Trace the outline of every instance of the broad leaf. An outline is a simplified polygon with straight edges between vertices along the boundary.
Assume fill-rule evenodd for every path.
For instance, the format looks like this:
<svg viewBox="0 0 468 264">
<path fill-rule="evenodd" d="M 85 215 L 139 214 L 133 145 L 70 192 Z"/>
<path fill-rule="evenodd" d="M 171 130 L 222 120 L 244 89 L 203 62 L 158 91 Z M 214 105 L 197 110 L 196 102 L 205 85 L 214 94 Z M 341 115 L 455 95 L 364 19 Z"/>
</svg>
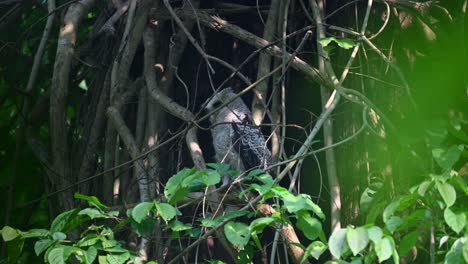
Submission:
<svg viewBox="0 0 468 264">
<path fill-rule="evenodd" d="M 321 222 L 315 218 L 310 216 L 311 215 L 307 212 L 298 212 L 297 226 L 309 240 L 313 240 L 317 238 L 323 231 Z"/>
<path fill-rule="evenodd" d="M 467 239 L 464 237 L 465 238 L 460 238 L 455 241 L 451 248 L 449 252 L 445 255 L 444 264 L 466 264 L 465 259 L 463 251 L 464 249 L 464 244 L 468 243 Z"/>
<path fill-rule="evenodd" d="M 109 264 L 123 264 L 130 258 L 130 254 L 127 252 L 126 252 L 122 254 L 110 254 L 106 256 L 106 259 Z"/>
<path fill-rule="evenodd" d="M 65 233 L 59 232 L 54 232 L 52 236 L 54 240 L 65 240 L 67 236 L 66 235 Z"/>
<path fill-rule="evenodd" d="M 440 167 L 445 171 L 450 170 L 455 164 L 459 159 L 462 153 L 464 148 L 463 145 L 453 145 L 453 146 L 446 150 L 438 148 L 437 149 L 433 149 L 432 152 L 434 158 Z"/>
<path fill-rule="evenodd" d="M 17 230 L 12 228 L 8 226 L 4 226 L 1 231 L 0 230 L 3 240 L 6 242 L 13 240 L 17 237 L 18 237 L 19 234 Z"/>
<path fill-rule="evenodd" d="M 393 244 L 390 238 L 388 237 L 384 237 L 376 244 L 375 249 L 375 251 L 377 255 L 379 262 L 382 262 L 390 258 L 392 255 L 394 248 Z"/>
<path fill-rule="evenodd" d="M 319 260 L 320 256 L 326 251 L 327 247 L 323 242 L 319 241 L 314 241 L 307 247 L 303 257 L 301 261 L 301 263 L 304 263 L 310 255 L 311 256 L 315 259 L 318 260 Z"/>
<path fill-rule="evenodd" d="M 261 233 L 266 226 L 270 226 L 271 225 L 277 221 L 277 219 L 273 217 L 261 217 L 263 218 L 258 218 L 252 221 L 249 226 L 250 230 L 254 231 L 257 233 Z"/>
<path fill-rule="evenodd" d="M 462 212 L 462 213 L 457 214 L 453 212 L 450 208 L 446 208 L 444 212 L 444 218 L 447 224 L 458 234 L 463 230 L 466 224 L 466 214 Z"/>
<path fill-rule="evenodd" d="M 102 212 L 95 208 L 85 208 L 79 212 L 79 215 L 86 215 L 90 217 L 91 219 L 100 218 L 108 218 L 108 216 L 107 215 L 102 213 Z"/>
<path fill-rule="evenodd" d="M 84 237 L 78 241 L 76 245 L 80 247 L 85 247 L 94 245 L 98 242 L 100 241 L 100 236 L 99 236 L 95 234 L 91 234 Z"/>
<path fill-rule="evenodd" d="M 21 237 L 24 238 L 30 238 L 45 237 L 49 234 L 49 230 L 43 229 L 31 229 L 24 232 L 20 232 Z"/>
<path fill-rule="evenodd" d="M 386 222 L 387 222 L 390 217 L 394 214 L 400 204 L 401 198 L 398 198 L 389 204 L 385 209 L 383 213 L 383 221 Z"/>
<path fill-rule="evenodd" d="M 78 215 L 79 209 L 77 208 L 62 213 L 57 216 L 53 221 L 51 225 L 50 231 L 51 233 L 58 232 L 63 232 L 65 233 L 69 231 L 79 225 L 80 221 Z"/>
<path fill-rule="evenodd" d="M 224 232 L 229 242 L 239 249 L 244 249 L 244 248 L 247 244 L 250 238 L 250 230 L 248 226 L 246 224 L 238 222 L 228 222 L 224 227 Z"/>
<path fill-rule="evenodd" d="M 395 232 L 398 228 L 404 224 L 405 222 L 403 219 L 403 218 L 396 216 L 392 216 L 385 224 L 387 228 L 391 233 Z"/>
<path fill-rule="evenodd" d="M 96 258 L 97 254 L 97 249 L 94 247 L 89 247 L 87 251 L 86 252 L 85 257 L 88 263 L 93 263 Z"/>
<path fill-rule="evenodd" d="M 339 259 L 349 248 L 346 239 L 346 229 L 341 228 L 343 229 L 336 230 L 333 232 L 329 239 L 329 249 L 331 253 L 335 258 Z"/>
<path fill-rule="evenodd" d="M 447 207 L 448 207 L 452 206 L 455 202 L 456 198 L 456 192 L 454 188 L 451 184 L 447 183 L 437 182 L 437 188 Z"/>
<path fill-rule="evenodd" d="M 92 206 L 96 207 L 100 209 L 104 209 L 108 207 L 103 204 L 102 204 L 98 198 L 94 196 L 89 196 L 78 193 L 75 193 L 74 196 L 74 198 L 82 200 L 88 201 L 89 205 Z"/>
<path fill-rule="evenodd" d="M 194 168 L 190 169 L 186 168 L 184 168 L 176 174 L 171 177 L 166 184 L 164 191 L 165 196 L 169 203 L 173 204 L 177 203 L 180 199 L 184 198 L 189 191 L 188 186 L 185 186 L 182 184 L 185 179 L 191 175 L 195 173 L 196 169 Z"/>
<path fill-rule="evenodd" d="M 133 209 L 131 213 L 132 214 L 132 218 L 138 223 L 142 223 L 141 222 L 144 218 L 148 216 L 149 211 L 153 208 L 154 204 L 151 202 L 144 202 L 140 203 L 136 206 Z"/>
<path fill-rule="evenodd" d="M 377 244 L 381 239 L 383 235 L 383 233 L 381 228 L 376 226 L 373 226 L 367 229 L 369 239 L 375 244 Z"/>
<path fill-rule="evenodd" d="M 329 37 L 327 38 L 323 38 L 319 40 L 319 42 L 322 46 L 323 47 L 327 47 L 332 41 L 334 42 L 340 47 L 344 49 L 349 49 L 355 46 L 356 45 L 355 42 L 352 41 L 348 39 L 337 38 L 333 37 Z"/>
<path fill-rule="evenodd" d="M 402 238 L 400 242 L 399 248 L 399 252 L 398 252 L 400 256 L 405 256 L 416 244 L 418 240 L 419 236 L 419 230 L 415 230 L 415 231 L 409 233 Z"/>
<path fill-rule="evenodd" d="M 187 187 L 188 189 L 193 191 L 198 190 L 201 188 L 205 188 L 205 187 L 214 185 L 220 182 L 221 181 L 221 177 L 218 171 L 210 170 L 203 170 L 201 171 L 197 171 L 194 173 L 188 176 L 182 181 L 181 186 L 183 187 Z"/>
<path fill-rule="evenodd" d="M 169 204 L 165 203 L 160 203 L 154 202 L 156 209 L 159 214 L 166 222 L 171 220 L 172 219 L 178 214 L 178 209 Z"/>
<path fill-rule="evenodd" d="M 34 250 L 37 256 L 38 256 L 47 249 L 53 244 L 55 243 L 55 241 L 50 239 L 43 239 L 36 242 L 35 242 L 34 246 Z"/>
<path fill-rule="evenodd" d="M 143 236 L 151 234 L 155 226 L 158 222 L 158 220 L 156 219 L 146 218 L 148 219 L 144 219 L 139 223 L 138 223 L 135 221 L 131 221 L 131 226 L 134 232 L 135 231 L 139 236 Z"/>
<path fill-rule="evenodd" d="M 425 181 L 420 184 L 419 185 L 417 191 L 417 193 L 421 196 L 425 196 L 426 191 L 428 190 L 432 182 L 430 181 Z"/>
<path fill-rule="evenodd" d="M 64 249 L 60 247 L 59 247 L 51 250 L 48 254 L 47 259 L 50 264 L 65 264 L 64 256 Z"/>
<path fill-rule="evenodd" d="M 177 232 L 181 231 L 188 230 L 192 229 L 192 226 L 187 224 L 182 223 L 181 221 L 175 220 L 170 223 L 169 226 L 171 229 L 172 230 Z"/>
<path fill-rule="evenodd" d="M 301 210 L 306 210 L 314 212 L 319 218 L 323 219 L 326 217 L 320 207 L 311 200 L 310 197 L 304 194 L 294 195 L 287 190 L 287 189 L 283 187 L 276 186 L 271 190 L 276 194 L 277 194 L 284 203 L 284 207 L 291 213 L 295 213 Z"/>
<path fill-rule="evenodd" d="M 347 242 L 354 256 L 355 256 L 361 252 L 362 250 L 366 248 L 369 241 L 368 234 L 367 230 L 366 229 L 362 227 L 355 228 L 348 227 L 347 230 L 346 234 Z"/>
</svg>

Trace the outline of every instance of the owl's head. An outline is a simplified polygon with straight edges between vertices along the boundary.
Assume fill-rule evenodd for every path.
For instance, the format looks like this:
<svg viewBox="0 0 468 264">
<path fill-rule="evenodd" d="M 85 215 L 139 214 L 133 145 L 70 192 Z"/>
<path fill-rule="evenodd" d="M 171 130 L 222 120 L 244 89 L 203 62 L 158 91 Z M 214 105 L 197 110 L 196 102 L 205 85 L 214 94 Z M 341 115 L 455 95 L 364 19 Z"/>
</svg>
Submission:
<svg viewBox="0 0 468 264">
<path fill-rule="evenodd" d="M 213 123 L 220 118 L 226 121 L 231 120 L 231 122 L 238 122 L 244 119 L 248 115 L 250 111 L 239 96 L 236 98 L 237 94 L 231 89 L 233 88 L 228 87 L 214 94 L 207 104 L 205 108 L 206 111 L 211 112 L 217 109 L 221 106 L 224 105 L 220 110 L 210 116 L 210 121 Z M 229 103 L 226 105 L 224 104 Z"/>
<path fill-rule="evenodd" d="M 210 100 L 208 102 L 205 108 L 207 110 L 210 112 L 219 107 L 225 103 L 229 101 L 236 96 L 236 92 L 235 94 L 230 86 L 214 94 Z"/>
</svg>

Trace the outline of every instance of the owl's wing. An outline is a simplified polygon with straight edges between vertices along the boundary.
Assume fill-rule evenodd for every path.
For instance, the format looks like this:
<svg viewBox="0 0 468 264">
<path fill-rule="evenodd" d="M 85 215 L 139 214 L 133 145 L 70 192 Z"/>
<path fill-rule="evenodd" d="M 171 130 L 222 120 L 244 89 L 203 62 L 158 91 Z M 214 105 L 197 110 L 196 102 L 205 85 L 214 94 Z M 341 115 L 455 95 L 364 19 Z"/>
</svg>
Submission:
<svg viewBox="0 0 468 264">
<path fill-rule="evenodd" d="M 271 152 L 268 148 L 267 144 L 263 135 L 259 128 L 254 126 L 242 123 L 232 123 L 233 132 L 234 136 L 233 135 L 232 141 L 235 150 L 239 155 L 244 165 L 245 169 L 258 168 L 264 169 L 270 165 L 271 156 Z"/>
</svg>

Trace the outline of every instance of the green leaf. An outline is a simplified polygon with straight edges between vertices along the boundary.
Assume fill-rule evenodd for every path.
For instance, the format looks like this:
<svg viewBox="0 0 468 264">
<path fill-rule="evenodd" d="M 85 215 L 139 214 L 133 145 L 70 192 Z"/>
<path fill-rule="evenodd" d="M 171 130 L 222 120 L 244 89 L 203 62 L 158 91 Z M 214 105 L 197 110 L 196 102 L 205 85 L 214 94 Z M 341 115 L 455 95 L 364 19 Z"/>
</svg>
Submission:
<svg viewBox="0 0 468 264">
<path fill-rule="evenodd" d="M 404 220 L 400 217 L 396 216 L 392 216 L 385 224 L 387 228 L 391 233 L 395 232 L 398 228 L 404 224 Z"/>
<path fill-rule="evenodd" d="M 126 252 L 122 254 L 110 254 L 106 256 L 106 259 L 109 264 L 124 264 L 130 257 L 130 256 L 129 252 Z"/>
<path fill-rule="evenodd" d="M 176 208 L 169 204 L 165 203 L 160 203 L 154 202 L 156 209 L 159 214 L 166 222 L 171 220 L 172 219 L 177 215 L 178 211 Z"/>
<path fill-rule="evenodd" d="M 364 213 L 368 212 L 370 209 L 373 202 L 376 201 L 377 197 L 378 190 L 382 188 L 383 184 L 380 182 L 375 182 L 365 189 L 361 195 L 360 200 L 360 211 Z"/>
<path fill-rule="evenodd" d="M 193 228 L 189 230 L 187 230 L 187 233 L 190 237 L 197 238 L 201 235 L 202 231 L 202 228 Z M 175 231 L 174 233 L 176 233 Z"/>
<path fill-rule="evenodd" d="M 356 44 L 356 43 L 348 39 L 344 39 L 332 37 L 327 37 L 329 38 L 323 38 L 319 40 L 319 42 L 322 46 L 323 47 L 327 47 L 332 41 L 336 43 L 338 46 L 344 49 L 348 49 L 353 48 Z"/>
<path fill-rule="evenodd" d="M 98 198 L 94 196 L 89 196 L 78 193 L 75 193 L 74 196 L 75 199 L 79 199 L 82 200 L 87 201 L 90 206 L 96 207 L 100 209 L 104 209 L 108 207 L 103 204 L 102 204 Z"/>
<path fill-rule="evenodd" d="M 67 261 L 69 257 L 73 254 L 79 257 L 82 256 L 84 257 L 85 251 L 79 248 L 71 246 L 58 245 L 58 247 L 64 248 L 63 249 L 63 258 L 65 262 Z"/>
<path fill-rule="evenodd" d="M 49 231 L 45 229 L 30 229 L 30 230 L 23 232 L 19 232 L 22 238 L 32 238 L 45 237 L 49 235 Z"/>
<path fill-rule="evenodd" d="M 82 215 L 86 215 L 90 217 L 91 219 L 100 218 L 108 218 L 108 216 L 107 215 L 102 213 L 102 212 L 95 208 L 86 208 L 82 210 L 77 214 Z"/>
<path fill-rule="evenodd" d="M 383 216 L 383 221 L 386 222 L 387 222 L 390 217 L 393 216 L 393 215 L 397 209 L 400 203 L 401 199 L 400 197 L 392 202 L 384 209 Z"/>
<path fill-rule="evenodd" d="M 172 230 L 177 232 L 181 231 L 188 230 L 192 229 L 192 226 L 187 224 L 182 223 L 181 221 L 175 220 L 170 223 L 169 226 L 171 229 Z"/>
<path fill-rule="evenodd" d="M 384 237 L 376 244 L 375 249 L 375 251 L 377 255 L 379 262 L 382 262 L 388 259 L 392 256 L 394 248 L 392 242 L 389 237 Z"/>
<path fill-rule="evenodd" d="M 209 227 L 214 227 L 221 223 L 222 222 L 228 219 L 232 219 L 246 215 L 249 212 L 243 211 L 230 211 L 224 215 L 219 216 L 213 219 L 209 218 L 204 218 L 200 220 L 202 224 L 202 226 Z"/>
<path fill-rule="evenodd" d="M 313 240 L 317 238 L 323 231 L 322 225 L 320 221 L 315 218 L 310 216 L 311 215 L 307 212 L 303 211 L 302 212 L 298 212 L 297 221 L 297 226 L 309 240 Z"/>
<path fill-rule="evenodd" d="M 451 184 L 447 183 L 437 182 L 437 188 L 444 201 L 447 206 L 448 207 L 452 206 L 455 202 L 456 198 L 456 192 L 454 188 Z"/>
<path fill-rule="evenodd" d="M 416 244 L 418 240 L 419 236 L 419 230 L 416 230 L 411 232 L 406 235 L 401 239 L 398 252 L 400 256 L 405 256 Z"/>
<path fill-rule="evenodd" d="M 201 219 L 201 225 L 205 227 L 214 227 L 220 223 L 222 222 L 222 218 L 216 217 L 215 219 L 207 218 L 205 218 Z"/>
<path fill-rule="evenodd" d="M 444 218 L 447 224 L 458 234 L 462 231 L 466 224 L 466 214 L 462 212 L 463 213 L 455 214 L 450 208 L 446 208 L 444 212 Z"/>
<path fill-rule="evenodd" d="M 439 148 L 433 149 L 432 152 L 434 158 L 440 167 L 445 171 L 452 169 L 452 168 L 459 159 L 463 151 L 464 147 L 463 145 L 454 145 L 447 150 L 446 150 Z"/>
<path fill-rule="evenodd" d="M 22 262 L 18 261 L 23 252 L 24 242 L 26 240 L 19 237 L 7 243 L 7 251 L 6 253 L 8 257 L 8 262 L 4 262 L 7 263 L 20 263 Z M 3 263 L 3 260 L 0 260 L 0 263 Z"/>
<path fill-rule="evenodd" d="M 37 241 L 34 245 L 34 250 L 37 256 L 38 256 L 47 249 L 53 244 L 55 243 L 55 241 L 50 239 L 44 239 Z"/>
<path fill-rule="evenodd" d="M 138 223 L 141 223 L 142 220 L 148 216 L 148 214 L 153 207 L 154 205 L 154 203 L 150 202 L 144 202 L 140 203 L 136 206 L 133 209 L 131 213 L 132 214 L 132 218 Z"/>
<path fill-rule="evenodd" d="M 252 175 L 255 175 L 255 179 L 263 183 L 264 184 L 258 184 L 254 183 L 250 184 L 250 187 L 256 191 L 261 195 L 265 195 L 266 193 L 270 192 L 275 183 L 271 175 L 266 174 L 261 170 L 253 170 L 255 171 L 251 171 Z M 257 175 L 256 173 L 258 172 L 262 172 L 264 174 Z M 249 175 L 251 175 L 250 172 Z"/>
<path fill-rule="evenodd" d="M 54 232 L 52 236 L 54 240 L 65 240 L 67 236 L 66 235 L 65 233 L 59 232 Z"/>
<path fill-rule="evenodd" d="M 56 248 L 55 248 L 50 251 L 47 257 L 48 262 L 51 264 L 65 264 L 64 256 L 64 249 L 60 247 Z"/>
<path fill-rule="evenodd" d="M 249 228 L 246 224 L 238 222 L 232 222 L 232 221 L 227 223 L 224 227 L 224 232 L 228 241 L 232 244 L 237 248 L 240 249 L 244 249 L 244 248 L 247 244 L 250 238 L 250 232 Z"/>
<path fill-rule="evenodd" d="M 340 47 L 347 50 L 348 49 L 352 48 L 357 45 L 356 44 L 356 43 L 348 39 L 335 39 L 335 41 L 338 45 Z"/>
<path fill-rule="evenodd" d="M 325 47 L 329 45 L 335 38 L 334 37 L 331 37 L 327 38 L 323 38 L 319 40 L 319 43 L 323 46 L 321 47 Z"/>
<path fill-rule="evenodd" d="M 258 218 L 251 222 L 249 227 L 251 231 L 255 231 L 257 234 L 262 232 L 265 227 L 271 225 L 277 221 L 277 219 L 273 217 L 260 217 L 262 218 Z"/>
<path fill-rule="evenodd" d="M 93 263 L 97 256 L 97 250 L 96 248 L 91 246 L 91 248 L 90 246 L 86 252 L 86 253 L 85 257 L 88 263 Z"/>
<path fill-rule="evenodd" d="M 88 89 L 88 87 L 86 83 L 86 80 L 83 79 L 79 84 L 78 86 L 85 91 L 89 90 Z"/>
<path fill-rule="evenodd" d="M 54 219 L 51 225 L 50 231 L 51 233 L 58 232 L 63 232 L 65 233 L 73 228 L 79 224 L 79 219 L 77 219 L 77 215 L 79 211 L 79 209 L 73 209 L 68 211 L 67 211 L 60 214 Z"/>
<path fill-rule="evenodd" d="M 153 230 L 155 226 L 158 222 L 158 220 L 149 218 L 150 219 L 144 219 L 139 223 L 138 223 L 135 221 L 131 221 L 131 226 L 132 230 L 136 232 L 139 236 L 150 235 Z"/>
<path fill-rule="evenodd" d="M 251 180 L 253 179 L 257 179 L 260 175 L 265 174 L 264 170 L 258 169 L 259 168 L 252 170 L 244 177 L 244 179 Z"/>
<path fill-rule="evenodd" d="M 80 247 L 86 247 L 94 245 L 98 242 L 99 242 L 101 238 L 97 235 L 95 234 L 91 234 L 84 237 L 78 241 L 76 245 Z"/>
<path fill-rule="evenodd" d="M 468 243 L 466 237 L 462 238 L 460 238 L 456 240 L 447 254 L 445 255 L 444 264 L 465 264 L 463 251 L 464 251 L 464 244 Z"/>
<path fill-rule="evenodd" d="M 326 251 L 327 247 L 323 242 L 319 241 L 313 241 L 306 249 L 304 255 L 301 261 L 301 263 L 304 263 L 311 255 L 314 259 L 319 260 L 320 256 Z"/>
<path fill-rule="evenodd" d="M 118 246 L 118 242 L 117 241 L 112 239 L 108 240 L 106 239 L 102 239 L 102 246 L 107 252 L 110 248 L 114 248 L 117 244 Z"/>
<path fill-rule="evenodd" d="M 467 197 L 468 195 L 468 189 L 466 184 L 463 179 L 463 177 L 455 177 L 454 176 L 453 181 L 456 185 L 457 186 L 464 192 Z"/>
<path fill-rule="evenodd" d="M 381 239 L 383 235 L 383 233 L 381 228 L 376 226 L 373 226 L 367 229 L 369 239 L 375 244 L 377 244 Z"/>
<path fill-rule="evenodd" d="M 220 174 L 223 175 L 228 175 L 230 170 L 230 164 L 222 163 L 207 163 L 206 166 L 215 170 Z"/>
<path fill-rule="evenodd" d="M 0 230 L 3 240 L 6 242 L 13 240 L 17 237 L 19 236 L 19 234 L 17 230 L 12 228 L 8 226 L 4 226 L 1 231 Z"/>
<path fill-rule="evenodd" d="M 244 216 L 249 213 L 245 211 L 231 211 L 227 213 L 223 216 L 220 216 L 220 218 L 224 219 L 222 220 L 227 219 L 232 219 Z"/>
<path fill-rule="evenodd" d="M 274 181 L 271 175 L 267 174 L 263 173 L 265 174 L 262 174 L 255 176 L 255 179 L 261 182 L 265 185 L 272 186 L 274 185 Z"/>
<path fill-rule="evenodd" d="M 221 177 L 218 171 L 210 170 L 200 170 L 202 171 L 197 171 L 194 173 L 188 176 L 182 181 L 181 186 L 184 187 L 188 188 L 189 191 L 195 191 L 205 187 L 214 185 L 220 182 L 221 181 Z"/>
<path fill-rule="evenodd" d="M 166 184 L 164 191 L 165 196 L 167 200 L 170 204 L 175 204 L 183 198 L 188 194 L 189 190 L 188 186 L 186 186 L 182 185 L 183 181 L 188 177 L 194 173 L 195 173 L 196 169 L 194 168 L 190 169 L 186 168 L 174 175 L 170 178 Z"/>
<path fill-rule="evenodd" d="M 354 256 L 358 254 L 367 247 L 369 241 L 368 234 L 367 230 L 365 228 L 361 227 L 356 228 L 348 227 L 346 233 L 347 242 Z"/>
<path fill-rule="evenodd" d="M 420 184 L 419 184 L 417 192 L 420 196 L 425 196 L 425 194 L 429 188 L 432 182 L 430 181 L 425 181 Z"/>
<path fill-rule="evenodd" d="M 321 208 L 312 201 L 309 196 L 304 194 L 294 195 L 285 188 L 280 186 L 276 186 L 272 188 L 273 192 L 280 197 L 280 198 L 284 203 L 284 207 L 291 213 L 295 213 L 301 210 L 308 210 L 313 212 L 320 218 L 324 220 L 325 216 Z"/>
<path fill-rule="evenodd" d="M 346 239 L 346 229 L 342 228 L 343 229 L 335 230 L 330 237 L 328 242 L 330 251 L 333 256 L 338 259 L 349 249 Z"/>
<path fill-rule="evenodd" d="M 116 246 L 110 248 L 106 248 L 105 251 L 112 253 L 123 253 L 128 252 L 128 250 L 124 248 L 117 244 Z"/>
</svg>

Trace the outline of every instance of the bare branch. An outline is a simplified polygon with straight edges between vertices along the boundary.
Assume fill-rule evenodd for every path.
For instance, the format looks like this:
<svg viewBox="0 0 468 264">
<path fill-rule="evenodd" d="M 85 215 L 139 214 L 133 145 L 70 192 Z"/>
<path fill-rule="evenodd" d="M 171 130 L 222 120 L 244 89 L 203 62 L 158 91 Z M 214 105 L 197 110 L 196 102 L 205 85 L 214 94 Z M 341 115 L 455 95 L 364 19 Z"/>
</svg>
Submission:
<svg viewBox="0 0 468 264">
<path fill-rule="evenodd" d="M 72 4 L 67 11 L 64 18 L 64 23 L 61 28 L 59 36 L 55 63 L 50 91 L 50 124 L 49 128 L 50 136 L 52 161 L 54 170 L 61 176 L 56 179 L 56 183 L 59 189 L 69 185 L 73 181 L 70 177 L 70 164 L 69 160 L 67 128 L 66 122 L 68 85 L 70 75 L 71 63 L 74 54 L 77 37 L 77 33 L 81 20 L 85 15 L 90 7 L 94 4 L 94 0 L 83 0 L 76 3 Z M 72 195 L 68 193 L 63 193 L 61 199 L 63 210 L 67 210 L 73 207 Z"/>
</svg>

